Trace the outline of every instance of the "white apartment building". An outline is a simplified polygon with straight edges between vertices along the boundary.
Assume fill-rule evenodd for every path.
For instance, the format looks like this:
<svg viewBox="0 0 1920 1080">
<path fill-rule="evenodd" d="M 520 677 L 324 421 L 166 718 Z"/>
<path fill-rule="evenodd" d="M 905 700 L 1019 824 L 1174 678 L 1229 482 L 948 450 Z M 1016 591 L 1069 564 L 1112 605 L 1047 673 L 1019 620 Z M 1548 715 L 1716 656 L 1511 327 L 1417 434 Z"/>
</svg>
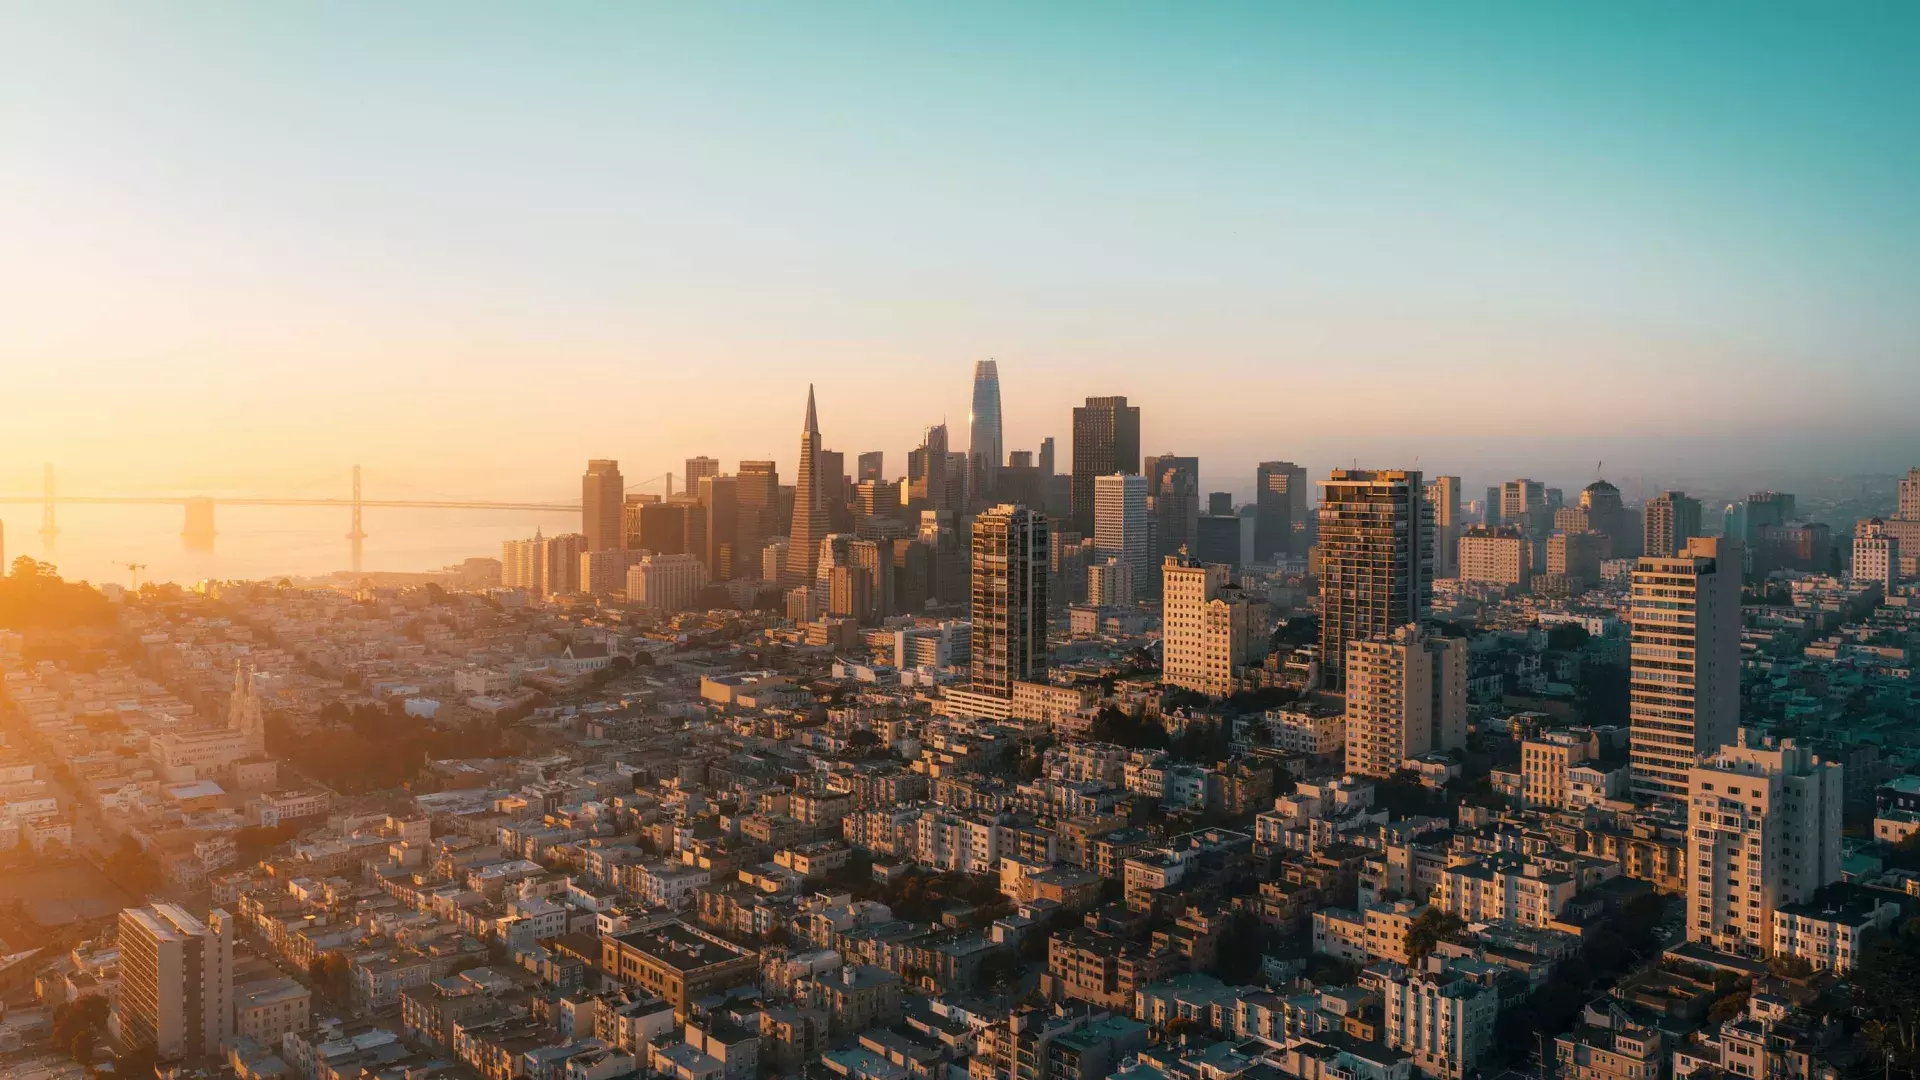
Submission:
<svg viewBox="0 0 1920 1080">
<path fill-rule="evenodd" d="M 1165 683 L 1220 697 L 1234 692 L 1236 668 L 1249 660 L 1256 645 L 1264 645 L 1265 605 L 1230 583 L 1227 565 L 1206 565 L 1179 555 L 1168 555 L 1163 562 L 1163 679 Z"/>
<path fill-rule="evenodd" d="M 1814 968 L 1844 974 L 1852 969 L 1859 959 L 1868 931 L 1891 932 L 1901 915 L 1901 902 L 1882 891 L 1843 882 L 1823 886 L 1806 902 L 1781 905 L 1774 911 L 1774 955 L 1802 958 Z"/>
<path fill-rule="evenodd" d="M 1402 762 L 1431 752 L 1463 749 L 1466 743 L 1467 697 L 1467 642 L 1459 638 L 1445 638 L 1408 624 L 1379 639 L 1349 642 L 1346 660 L 1346 771 L 1352 774 L 1387 778 L 1402 767 Z"/>
<path fill-rule="evenodd" d="M 113 1035 L 125 1044 L 152 1047 L 161 1060 L 199 1060 L 218 1053 L 222 1041 L 233 1036 L 233 924 L 228 912 L 215 908 L 204 923 L 177 905 L 163 903 L 121 911 L 118 927 L 120 984 L 112 1015 Z"/>
<path fill-rule="evenodd" d="M 1856 524 L 1852 562 L 1851 577 L 1854 582 L 1875 582 L 1881 584 L 1884 592 L 1890 592 L 1899 579 L 1900 551 L 1897 539 L 1891 535 L 1882 519 L 1874 518 L 1860 521 Z"/>
<path fill-rule="evenodd" d="M 999 832 L 991 822 L 979 821 L 956 815 L 923 813 L 915 824 L 915 857 L 917 861 L 950 872 L 985 874 L 997 870 Z"/>
<path fill-rule="evenodd" d="M 1344 755 L 1346 740 L 1346 717 L 1342 709 L 1297 703 L 1269 710 L 1260 715 L 1244 717 L 1242 727 L 1261 727 L 1266 733 L 1266 746 L 1279 751 L 1306 755 L 1320 763 L 1336 761 Z"/>
<path fill-rule="evenodd" d="M 1117 473 L 1095 477 L 1094 536 L 1094 558 L 1102 562 L 1110 558 L 1118 559 L 1127 566 L 1133 591 L 1126 601 L 1135 600 L 1148 584 L 1152 572 L 1146 477 Z"/>
<path fill-rule="evenodd" d="M 700 592 L 708 583 L 706 566 L 694 555 L 682 553 L 665 555 L 646 555 L 628 570 L 626 580 L 627 597 L 630 603 L 648 610 L 664 612 L 683 611 L 693 606 Z"/>
<path fill-rule="evenodd" d="M 1458 577 L 1462 580 L 1504 585 L 1524 589 L 1531 583 L 1532 553 L 1530 540 L 1516 527 L 1471 528 L 1462 533 L 1458 542 Z"/>
<path fill-rule="evenodd" d="M 1690 771 L 1699 760 L 1734 740 L 1738 724 L 1741 614 L 1740 609 L 1742 558 L 1739 542 L 1725 538 L 1692 538 L 1677 557 L 1641 557 L 1633 573 L 1631 590 L 1630 689 L 1631 759 L 1635 797 L 1674 800 L 1688 799 Z"/>
<path fill-rule="evenodd" d="M 1116 556 L 1090 564 L 1087 568 L 1088 605 L 1096 608 L 1105 607 L 1124 607 L 1132 604 L 1135 595 L 1131 565 Z"/>
<path fill-rule="evenodd" d="M 1439 888 L 1431 899 L 1433 905 L 1470 923 L 1506 921 L 1537 928 L 1547 927 L 1579 890 L 1579 883 L 1571 873 L 1549 869 L 1519 856 L 1490 855 L 1478 861 L 1446 867 L 1440 874 Z"/>
<path fill-rule="evenodd" d="M 278 977 L 247 983 L 235 988 L 233 998 L 235 1016 L 233 1035 L 253 1038 L 264 1046 L 278 1047 L 284 1035 L 290 1032 L 304 1032 L 310 1029 L 311 991 L 292 978 Z"/>
<path fill-rule="evenodd" d="M 1689 769 L 1688 938 L 1724 952 L 1765 957 L 1775 954 L 1776 910 L 1809 900 L 1818 888 L 1840 879 L 1843 768 L 1788 740 L 1751 744 L 1746 729 L 1740 729 L 1738 744 L 1721 748 L 1708 762 Z"/>
<path fill-rule="evenodd" d="M 1420 1074 L 1441 1080 L 1463 1080 L 1492 1042 L 1498 1007 L 1498 992 L 1452 972 L 1428 970 L 1387 977 L 1383 984 L 1385 1040 L 1389 1048 L 1408 1053 Z"/>
</svg>

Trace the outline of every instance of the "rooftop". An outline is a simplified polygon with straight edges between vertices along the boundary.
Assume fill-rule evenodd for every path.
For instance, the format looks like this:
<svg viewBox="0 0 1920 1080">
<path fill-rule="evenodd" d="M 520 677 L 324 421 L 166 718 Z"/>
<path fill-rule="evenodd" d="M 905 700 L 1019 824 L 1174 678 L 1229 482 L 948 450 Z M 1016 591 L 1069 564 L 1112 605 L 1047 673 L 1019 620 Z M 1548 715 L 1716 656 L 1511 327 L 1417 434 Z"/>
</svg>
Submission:
<svg viewBox="0 0 1920 1080">
<path fill-rule="evenodd" d="M 676 921 L 651 928 L 613 935 L 619 942 L 666 965 L 682 971 L 694 970 L 752 956 L 748 951 L 723 939 Z"/>
</svg>

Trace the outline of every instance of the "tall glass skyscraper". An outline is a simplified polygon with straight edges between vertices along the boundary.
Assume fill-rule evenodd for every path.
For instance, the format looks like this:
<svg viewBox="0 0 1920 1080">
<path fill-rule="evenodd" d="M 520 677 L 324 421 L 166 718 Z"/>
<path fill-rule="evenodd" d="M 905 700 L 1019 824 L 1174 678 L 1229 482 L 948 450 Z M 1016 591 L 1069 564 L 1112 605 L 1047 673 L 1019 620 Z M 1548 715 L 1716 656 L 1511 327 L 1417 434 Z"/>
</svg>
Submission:
<svg viewBox="0 0 1920 1080">
<path fill-rule="evenodd" d="M 998 471 L 1005 458 L 1001 403 L 996 361 L 990 359 L 977 362 L 975 367 L 969 437 L 970 490 L 975 498 L 990 499 L 995 491 Z"/>
</svg>

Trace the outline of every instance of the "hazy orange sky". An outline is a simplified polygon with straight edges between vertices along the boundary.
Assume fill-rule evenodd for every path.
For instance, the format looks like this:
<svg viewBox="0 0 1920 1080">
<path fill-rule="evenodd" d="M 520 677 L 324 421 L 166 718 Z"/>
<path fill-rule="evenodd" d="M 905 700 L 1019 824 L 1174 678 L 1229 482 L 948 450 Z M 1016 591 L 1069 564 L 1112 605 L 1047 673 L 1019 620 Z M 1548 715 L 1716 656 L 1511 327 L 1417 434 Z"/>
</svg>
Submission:
<svg viewBox="0 0 1920 1080">
<path fill-rule="evenodd" d="M 1656 472 L 1681 457 L 1892 472 L 1919 457 L 1920 233 L 1915 9 L 1636 5 L 1534 11 L 1509 5 L 1169 6 L 683 6 L 159 5 L 57 3 L 0 11 L 0 237 L 0 491 L 35 490 L 41 461 L 57 462 L 68 490 L 276 490 L 363 464 L 432 491 L 570 497 L 586 457 L 616 456 L 632 480 L 678 469 L 685 456 L 775 457 L 790 474 L 807 382 L 817 383 L 826 444 L 849 454 L 880 447 L 897 475 L 922 426 L 946 418 L 962 445 L 973 361 L 999 360 L 1009 449 L 1055 435 L 1066 468 L 1069 408 L 1087 394 L 1126 394 L 1143 406 L 1144 450 L 1200 454 L 1204 486 L 1247 491 L 1260 458 L 1421 466 L 1429 471 L 1583 481 L 1595 458 Z"/>
</svg>

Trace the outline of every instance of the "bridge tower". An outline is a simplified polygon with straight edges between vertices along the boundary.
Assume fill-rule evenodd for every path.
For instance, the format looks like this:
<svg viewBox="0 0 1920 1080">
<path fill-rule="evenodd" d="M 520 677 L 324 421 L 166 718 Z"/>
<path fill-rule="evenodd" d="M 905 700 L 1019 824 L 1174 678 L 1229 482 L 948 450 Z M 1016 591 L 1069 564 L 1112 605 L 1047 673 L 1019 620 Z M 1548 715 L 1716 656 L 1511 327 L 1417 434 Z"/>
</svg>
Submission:
<svg viewBox="0 0 1920 1080">
<path fill-rule="evenodd" d="M 347 537 L 351 543 L 351 569 L 356 575 L 363 571 L 363 542 L 367 535 L 363 528 L 363 514 L 361 484 L 361 467 L 357 464 L 352 467 L 351 527 Z"/>
<path fill-rule="evenodd" d="M 40 532 L 44 544 L 50 549 L 58 533 L 55 514 L 55 483 L 54 466 L 47 462 L 44 466 L 43 499 L 43 522 Z"/>
</svg>

